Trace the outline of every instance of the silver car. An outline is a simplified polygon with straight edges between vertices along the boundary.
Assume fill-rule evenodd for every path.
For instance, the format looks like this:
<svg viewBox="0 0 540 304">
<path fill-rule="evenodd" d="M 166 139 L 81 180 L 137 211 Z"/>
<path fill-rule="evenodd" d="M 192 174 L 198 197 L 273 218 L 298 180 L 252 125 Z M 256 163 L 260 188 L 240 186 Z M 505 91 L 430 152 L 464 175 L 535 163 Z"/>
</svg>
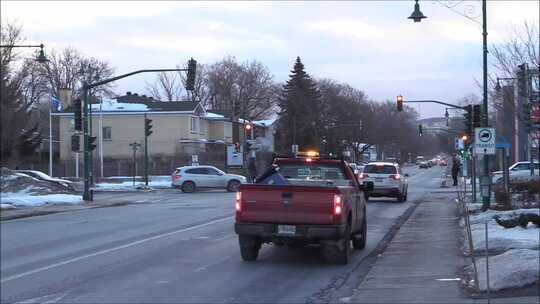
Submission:
<svg viewBox="0 0 540 304">
<path fill-rule="evenodd" d="M 215 167 L 211 166 L 186 166 L 177 168 L 172 174 L 171 179 L 171 186 L 175 188 L 179 188 L 184 192 L 190 193 L 195 191 L 199 188 L 223 188 L 230 192 L 236 192 L 240 184 L 247 182 L 246 177 L 239 175 L 226 173 Z"/>
<path fill-rule="evenodd" d="M 362 182 L 373 182 L 374 187 L 373 191 L 369 193 L 369 197 L 378 197 L 382 196 L 389 197 L 396 197 L 398 202 L 404 202 L 407 200 L 408 186 L 408 182 L 407 180 L 408 174 L 403 174 L 401 168 L 398 163 L 382 162 L 373 162 L 368 164 L 364 167 L 363 171 L 359 176 L 359 180 Z"/>
</svg>

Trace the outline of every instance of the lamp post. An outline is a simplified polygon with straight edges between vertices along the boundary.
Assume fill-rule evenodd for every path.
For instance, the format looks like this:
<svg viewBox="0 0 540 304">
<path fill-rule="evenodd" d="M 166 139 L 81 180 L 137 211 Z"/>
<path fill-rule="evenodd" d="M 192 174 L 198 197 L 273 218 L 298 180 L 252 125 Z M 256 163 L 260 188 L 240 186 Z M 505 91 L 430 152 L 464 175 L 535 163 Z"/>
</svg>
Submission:
<svg viewBox="0 0 540 304">
<path fill-rule="evenodd" d="M 487 67 L 487 56 L 488 52 L 487 45 L 487 15 L 486 4 L 487 0 L 482 0 L 482 29 L 483 45 L 482 43 L 483 55 L 483 106 L 482 127 L 488 127 L 488 90 Z M 484 155 L 482 184 L 485 184 L 489 189 L 489 159 L 487 155 Z M 420 22 L 422 19 L 427 18 L 421 11 L 417 0 L 415 0 L 415 4 L 414 11 L 408 19 L 411 19 L 415 22 Z M 485 211 L 489 208 L 490 202 L 490 191 L 481 191 L 488 195 L 483 195 L 482 204 L 482 210 Z"/>
</svg>

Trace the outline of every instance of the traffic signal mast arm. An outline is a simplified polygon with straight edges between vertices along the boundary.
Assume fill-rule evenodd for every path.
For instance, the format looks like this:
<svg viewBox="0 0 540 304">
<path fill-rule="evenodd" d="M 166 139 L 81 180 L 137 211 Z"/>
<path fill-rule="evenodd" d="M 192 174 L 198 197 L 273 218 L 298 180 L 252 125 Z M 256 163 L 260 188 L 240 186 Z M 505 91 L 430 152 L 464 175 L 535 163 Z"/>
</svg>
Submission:
<svg viewBox="0 0 540 304">
<path fill-rule="evenodd" d="M 435 100 L 404 100 L 402 97 L 400 102 L 405 103 L 435 103 L 443 105 L 450 107 L 459 109 L 466 110 L 466 107 L 462 106 L 458 106 L 453 104 L 448 103 Z"/>
</svg>

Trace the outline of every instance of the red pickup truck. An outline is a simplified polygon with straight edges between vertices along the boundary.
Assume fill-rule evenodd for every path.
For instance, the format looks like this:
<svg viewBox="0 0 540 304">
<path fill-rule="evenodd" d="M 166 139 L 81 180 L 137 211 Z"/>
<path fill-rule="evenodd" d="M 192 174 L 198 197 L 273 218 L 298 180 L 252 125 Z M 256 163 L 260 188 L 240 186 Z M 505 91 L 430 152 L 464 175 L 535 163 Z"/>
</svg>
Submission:
<svg viewBox="0 0 540 304">
<path fill-rule="evenodd" d="M 295 157 L 291 158 L 278 158 L 274 160 L 271 174 L 263 180 L 259 179 L 256 184 L 242 184 L 236 194 L 236 216 L 235 231 L 238 235 L 241 254 L 244 261 L 255 261 L 263 243 L 295 245 L 319 244 L 323 246 L 323 254 L 334 263 L 347 264 L 350 258 L 351 240 L 354 249 L 363 249 L 366 244 L 367 232 L 365 191 L 371 191 L 373 186 L 370 182 L 365 185 L 359 183 L 352 170 L 345 161 L 312 157 Z"/>
</svg>

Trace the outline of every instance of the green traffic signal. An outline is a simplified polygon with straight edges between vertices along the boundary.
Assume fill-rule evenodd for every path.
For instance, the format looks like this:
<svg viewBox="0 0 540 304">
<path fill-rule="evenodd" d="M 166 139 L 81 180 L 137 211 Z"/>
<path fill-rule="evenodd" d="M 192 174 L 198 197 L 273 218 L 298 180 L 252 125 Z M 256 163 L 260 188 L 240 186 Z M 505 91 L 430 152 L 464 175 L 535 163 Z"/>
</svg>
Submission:
<svg viewBox="0 0 540 304">
<path fill-rule="evenodd" d="M 152 121 L 151 119 L 145 118 L 145 136 L 149 136 L 153 133 L 152 128 L 153 127 L 151 123 Z"/>
</svg>

